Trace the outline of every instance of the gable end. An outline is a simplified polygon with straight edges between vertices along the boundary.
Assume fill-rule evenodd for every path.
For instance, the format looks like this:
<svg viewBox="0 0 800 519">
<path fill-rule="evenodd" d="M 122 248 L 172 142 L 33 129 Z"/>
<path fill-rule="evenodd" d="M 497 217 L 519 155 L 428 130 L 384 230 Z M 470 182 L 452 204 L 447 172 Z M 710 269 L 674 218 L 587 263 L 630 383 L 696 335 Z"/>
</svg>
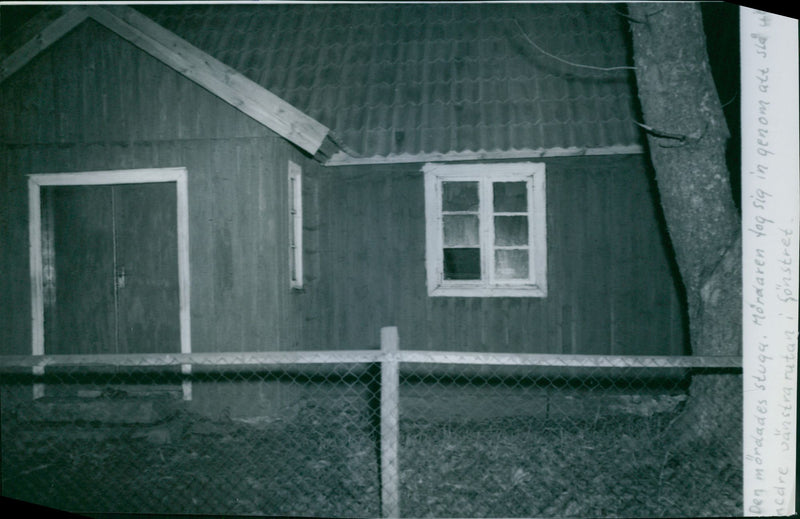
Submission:
<svg viewBox="0 0 800 519">
<path fill-rule="evenodd" d="M 325 143 L 325 154 L 330 154 L 328 134 L 328 128 L 233 69 L 198 49 L 131 8 L 120 6 L 78 6 L 69 10 L 0 63 L 0 84 L 45 49 L 57 41 L 89 17 L 219 97 L 228 103 L 312 155 L 316 154 Z"/>
</svg>

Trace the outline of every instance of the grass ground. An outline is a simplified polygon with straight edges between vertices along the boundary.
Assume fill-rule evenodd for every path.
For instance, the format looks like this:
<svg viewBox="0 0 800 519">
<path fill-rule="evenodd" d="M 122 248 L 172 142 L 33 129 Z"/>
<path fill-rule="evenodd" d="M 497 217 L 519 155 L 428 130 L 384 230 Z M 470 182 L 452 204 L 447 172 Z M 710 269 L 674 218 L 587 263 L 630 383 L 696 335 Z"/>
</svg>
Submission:
<svg viewBox="0 0 800 519">
<path fill-rule="evenodd" d="M 366 408 L 340 402 L 305 403 L 291 414 L 291 420 L 245 423 L 227 418 L 212 420 L 182 410 L 143 432 L 140 426 L 105 427 L 96 423 L 47 424 L 19 423 L 14 412 L 3 412 L 2 461 L 3 495 L 71 511 L 346 517 L 375 517 L 380 515 L 379 456 L 374 417 Z M 691 446 L 675 452 L 663 432 L 673 414 L 657 414 L 650 416 L 610 416 L 584 420 L 531 417 L 446 421 L 400 419 L 400 514 L 410 517 L 627 517 L 731 516 L 742 515 L 740 436 L 734 427 L 729 445 Z"/>
<path fill-rule="evenodd" d="M 600 421 L 549 423 L 534 420 L 455 424 L 416 424 L 405 427 L 400 450 L 402 500 L 401 509 L 403 515 L 414 517 L 674 517 L 733 516 L 742 514 L 741 483 L 741 458 L 736 449 L 731 452 L 696 446 L 677 452 L 671 450 L 669 441 L 660 435 L 668 416 L 608 418 Z"/>
</svg>

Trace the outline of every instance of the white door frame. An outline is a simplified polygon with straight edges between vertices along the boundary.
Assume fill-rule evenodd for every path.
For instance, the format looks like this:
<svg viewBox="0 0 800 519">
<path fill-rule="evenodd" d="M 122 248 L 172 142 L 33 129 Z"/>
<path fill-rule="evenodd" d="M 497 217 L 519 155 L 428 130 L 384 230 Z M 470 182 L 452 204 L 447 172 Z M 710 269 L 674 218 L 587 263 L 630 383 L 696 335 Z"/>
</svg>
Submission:
<svg viewBox="0 0 800 519">
<path fill-rule="evenodd" d="M 41 235 L 41 188 L 45 186 L 111 185 L 166 182 L 174 182 L 176 186 L 179 301 L 179 318 L 181 353 L 191 353 L 190 310 L 189 240 L 187 170 L 182 167 L 174 168 L 140 169 L 63 173 L 29 174 L 29 226 L 32 326 L 32 355 L 45 355 L 44 327 L 43 266 Z M 184 366 L 186 372 L 189 366 Z"/>
</svg>

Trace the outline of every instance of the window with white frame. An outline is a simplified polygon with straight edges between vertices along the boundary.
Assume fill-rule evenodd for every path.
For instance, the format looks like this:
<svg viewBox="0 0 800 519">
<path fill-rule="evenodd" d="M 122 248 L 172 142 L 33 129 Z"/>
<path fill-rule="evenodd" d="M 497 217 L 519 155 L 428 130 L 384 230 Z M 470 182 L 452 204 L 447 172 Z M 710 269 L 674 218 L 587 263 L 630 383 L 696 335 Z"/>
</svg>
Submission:
<svg viewBox="0 0 800 519">
<path fill-rule="evenodd" d="M 504 163 L 500 164 L 428 164 L 424 166 L 426 215 L 426 257 L 428 292 L 430 296 L 492 297 L 546 297 L 546 245 L 545 166 L 541 163 Z"/>
<path fill-rule="evenodd" d="M 303 227 L 302 218 L 302 173 L 299 165 L 289 160 L 288 169 L 288 180 L 289 192 L 288 196 L 289 206 L 289 257 L 290 287 L 296 289 L 301 289 L 303 285 L 302 237 L 302 231 Z"/>
</svg>

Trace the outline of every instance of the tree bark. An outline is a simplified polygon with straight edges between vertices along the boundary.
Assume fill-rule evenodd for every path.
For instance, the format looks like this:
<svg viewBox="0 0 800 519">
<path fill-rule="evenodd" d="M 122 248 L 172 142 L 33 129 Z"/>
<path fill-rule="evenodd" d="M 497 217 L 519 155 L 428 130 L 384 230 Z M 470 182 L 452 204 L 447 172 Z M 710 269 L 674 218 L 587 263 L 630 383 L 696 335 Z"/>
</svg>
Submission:
<svg viewBox="0 0 800 519">
<path fill-rule="evenodd" d="M 662 208 L 678 266 L 686 291 L 691 347 L 694 355 L 736 355 L 741 353 L 741 235 L 740 218 L 731 194 L 730 178 L 725 159 L 725 148 L 729 133 L 710 69 L 700 9 L 697 3 L 629 3 L 629 10 L 638 93 L 645 125 L 648 129 L 648 144 Z M 690 399 L 677 427 L 685 440 L 718 441 L 730 434 L 731 421 L 741 414 L 741 378 L 728 375 L 703 375 L 693 377 Z"/>
</svg>

